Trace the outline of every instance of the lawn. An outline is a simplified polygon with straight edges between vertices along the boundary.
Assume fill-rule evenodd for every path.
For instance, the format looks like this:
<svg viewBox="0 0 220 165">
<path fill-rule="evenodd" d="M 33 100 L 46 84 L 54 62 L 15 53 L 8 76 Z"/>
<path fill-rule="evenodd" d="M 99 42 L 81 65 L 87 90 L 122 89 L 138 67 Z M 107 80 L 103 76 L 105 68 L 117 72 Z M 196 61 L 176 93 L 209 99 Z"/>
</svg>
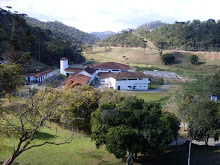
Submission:
<svg viewBox="0 0 220 165">
<path fill-rule="evenodd" d="M 96 149 L 94 142 L 91 141 L 90 137 L 82 134 L 83 133 L 75 134 L 74 138 L 71 144 L 59 145 L 61 146 L 48 145 L 41 147 L 35 148 L 27 151 L 23 153 L 17 158 L 15 162 L 24 164 L 39 165 L 43 164 L 48 165 L 62 165 L 66 164 L 75 165 L 89 165 L 87 164 L 96 165 L 125 165 L 125 160 L 120 159 L 116 159 L 113 154 L 108 153 L 105 149 L 105 147 L 101 147 L 100 149 Z M 181 146 L 170 146 L 166 149 L 164 154 L 151 158 L 144 158 L 143 156 L 139 155 L 137 163 L 134 163 L 134 165 L 178 165 L 183 165 L 187 164 L 188 149 L 188 145 Z M 198 146 L 192 145 L 192 165 L 208 165 L 206 164 L 214 165 L 218 165 L 220 162 L 220 156 L 219 158 L 220 151 L 220 147 L 214 147 Z M 0 162 L 2 162 L 11 155 L 11 151 L 13 150 L 13 142 L 12 138 L 9 138 L 4 141 L 5 148 L 0 150 Z M 36 137 L 35 143 L 39 143 L 41 141 L 54 139 L 54 131 L 52 131 L 47 128 L 43 128 L 40 132 Z M 65 131 L 58 134 L 58 141 L 63 141 L 69 136 L 65 133 L 68 131 Z"/>
<path fill-rule="evenodd" d="M 96 165 L 97 164 L 106 164 L 110 165 L 125 164 L 122 160 L 115 158 L 113 154 L 109 154 L 105 149 L 105 147 L 101 147 L 100 149 L 96 149 L 95 143 L 91 141 L 90 137 L 79 133 L 74 136 L 72 143 L 58 146 L 52 145 L 47 145 L 40 147 L 31 149 L 21 154 L 16 160 L 17 163 L 29 164 L 38 165 L 42 164 L 46 165 L 67 164 L 73 165 L 78 164 L 83 165 L 92 164 Z M 4 145 L 5 145 L 4 149 L 0 150 L 0 162 L 6 160 L 10 156 L 13 149 L 13 140 L 11 138 L 4 140 Z M 37 136 L 35 142 L 36 144 L 42 141 L 49 140 L 53 141 L 55 133 L 47 128 L 43 128 Z M 66 133 L 63 132 L 58 134 L 57 142 L 65 141 L 68 136 Z"/>
</svg>

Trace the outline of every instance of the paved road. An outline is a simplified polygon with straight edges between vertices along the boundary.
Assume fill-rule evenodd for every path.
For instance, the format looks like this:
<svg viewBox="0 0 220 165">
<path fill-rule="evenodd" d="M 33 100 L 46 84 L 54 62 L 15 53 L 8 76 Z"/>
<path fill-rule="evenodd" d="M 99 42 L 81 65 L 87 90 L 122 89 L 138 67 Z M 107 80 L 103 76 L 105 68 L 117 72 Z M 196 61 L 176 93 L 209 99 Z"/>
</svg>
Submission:
<svg viewBox="0 0 220 165">
<path fill-rule="evenodd" d="M 208 145 L 211 146 L 220 146 L 220 140 L 218 141 L 214 141 L 214 139 L 210 138 L 208 142 Z M 177 141 L 177 145 L 182 145 L 187 141 L 189 141 L 189 139 L 181 138 L 180 137 Z M 204 145 L 205 145 L 205 142 L 201 141 L 199 141 L 193 140 L 192 143 L 197 145 L 201 145 L 199 146 Z M 175 140 L 170 144 L 168 145 L 176 145 L 176 141 Z"/>
</svg>

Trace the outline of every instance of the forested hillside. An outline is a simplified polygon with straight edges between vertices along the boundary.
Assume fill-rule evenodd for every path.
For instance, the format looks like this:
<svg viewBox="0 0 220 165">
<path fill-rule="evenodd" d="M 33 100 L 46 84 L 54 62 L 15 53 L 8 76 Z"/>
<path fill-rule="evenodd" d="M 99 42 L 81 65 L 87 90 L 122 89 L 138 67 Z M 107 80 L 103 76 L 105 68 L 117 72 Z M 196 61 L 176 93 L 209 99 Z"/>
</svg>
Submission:
<svg viewBox="0 0 220 165">
<path fill-rule="evenodd" d="M 21 63 L 26 61 L 28 56 L 46 64 L 51 65 L 59 64 L 59 59 L 64 56 L 71 59 L 72 62 L 79 62 L 84 61 L 82 54 L 82 48 L 76 45 L 72 46 L 68 41 L 55 36 L 50 30 L 44 30 L 38 27 L 32 27 L 27 24 L 24 18 L 26 16 L 23 14 L 14 14 L 0 8 L 0 57 L 13 62 L 17 63 Z"/>
<path fill-rule="evenodd" d="M 100 40 L 101 39 L 102 40 L 103 39 L 111 36 L 117 34 L 111 31 L 105 31 L 103 32 L 92 32 L 91 34 L 98 36 Z"/>
<path fill-rule="evenodd" d="M 146 29 L 150 30 L 151 29 L 155 29 L 165 25 L 166 24 L 160 21 L 152 21 L 154 22 L 146 23 L 137 27 L 137 29 Z"/>
<path fill-rule="evenodd" d="M 43 22 L 33 18 L 27 17 L 26 16 L 27 23 L 34 27 L 39 27 L 46 30 L 46 29 L 50 29 L 53 33 L 56 36 L 61 38 L 62 39 L 66 40 L 72 44 L 82 45 L 85 44 L 93 44 L 100 40 L 99 39 L 98 37 L 92 34 L 87 33 L 79 30 L 73 27 L 68 26 L 63 24 L 63 23 L 57 21 L 51 22 Z"/>
<path fill-rule="evenodd" d="M 140 47 L 145 48 L 146 46 L 146 44 L 143 38 L 138 37 L 134 31 L 132 30 L 126 30 L 128 31 L 124 31 L 119 34 L 112 36 L 102 40 L 102 41 L 97 44 L 100 46 L 110 46 L 127 47 Z"/>
<path fill-rule="evenodd" d="M 143 37 L 151 41 L 158 47 L 168 49 L 172 49 L 176 48 L 185 50 L 200 51 L 219 51 L 220 49 L 220 21 L 216 21 L 212 19 L 209 19 L 209 20 L 202 22 L 198 20 L 193 20 L 192 22 L 188 21 L 189 22 L 176 22 L 173 24 L 166 24 L 166 25 L 152 31 L 151 32 L 147 30 L 139 30 L 138 33 Z"/>
</svg>

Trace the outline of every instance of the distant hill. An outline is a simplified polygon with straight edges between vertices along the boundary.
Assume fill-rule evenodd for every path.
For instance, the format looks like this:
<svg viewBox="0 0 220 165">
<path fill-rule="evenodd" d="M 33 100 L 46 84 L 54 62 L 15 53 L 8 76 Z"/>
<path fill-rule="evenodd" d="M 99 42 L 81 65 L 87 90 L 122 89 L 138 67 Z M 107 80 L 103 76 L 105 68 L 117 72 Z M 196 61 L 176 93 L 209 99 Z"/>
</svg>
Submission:
<svg viewBox="0 0 220 165">
<path fill-rule="evenodd" d="M 2 58 L 6 60 L 11 60 L 12 58 L 14 63 L 18 62 L 25 54 L 28 55 L 29 53 L 31 58 L 52 66 L 53 65 L 59 65 L 59 61 L 61 57 L 66 57 L 71 60 L 72 63 L 83 62 L 84 58 L 82 55 L 82 50 L 83 52 L 82 46 L 74 45 L 70 44 L 69 40 L 64 38 L 58 37 L 58 31 L 56 35 L 54 32 L 50 30 L 41 29 L 40 27 L 33 27 L 27 24 L 25 19 L 26 15 L 13 13 L 9 12 L 0 8 L 0 59 Z"/>
<path fill-rule="evenodd" d="M 117 33 L 110 31 L 106 31 L 102 32 L 92 32 L 91 34 L 98 36 L 100 40 L 101 40 L 108 37 L 115 35 Z"/>
<path fill-rule="evenodd" d="M 173 24 L 166 24 L 166 25 L 152 31 L 146 30 L 139 30 L 139 32 L 140 36 L 144 38 L 153 42 L 155 46 L 156 46 L 163 49 L 181 49 L 189 51 L 220 51 L 220 22 L 213 19 L 209 19 L 206 21 L 195 20 L 191 21 L 183 22 L 176 22 Z"/>
<path fill-rule="evenodd" d="M 62 23 L 57 21 L 51 22 L 46 22 L 40 21 L 34 18 L 26 17 L 26 20 L 28 24 L 35 27 L 39 27 L 46 30 L 47 29 L 51 30 L 56 36 L 61 38 L 62 39 L 67 40 L 72 44 L 82 45 L 87 44 L 93 44 L 99 41 L 100 39 L 96 36 L 92 34 L 87 33 L 70 26 L 68 26 Z"/>
<path fill-rule="evenodd" d="M 141 38 L 137 35 L 136 34 L 132 29 L 127 30 L 129 31 L 125 30 L 120 33 L 109 37 L 104 39 L 97 43 L 97 45 L 102 46 L 110 46 L 127 47 L 141 47 L 145 48 L 146 47 L 146 43 L 143 38 Z"/>
<path fill-rule="evenodd" d="M 137 27 L 137 29 L 148 29 L 148 30 L 152 29 L 156 29 L 160 27 L 165 25 L 165 23 L 163 23 L 160 21 L 153 21 L 155 22 L 146 23 Z"/>
</svg>

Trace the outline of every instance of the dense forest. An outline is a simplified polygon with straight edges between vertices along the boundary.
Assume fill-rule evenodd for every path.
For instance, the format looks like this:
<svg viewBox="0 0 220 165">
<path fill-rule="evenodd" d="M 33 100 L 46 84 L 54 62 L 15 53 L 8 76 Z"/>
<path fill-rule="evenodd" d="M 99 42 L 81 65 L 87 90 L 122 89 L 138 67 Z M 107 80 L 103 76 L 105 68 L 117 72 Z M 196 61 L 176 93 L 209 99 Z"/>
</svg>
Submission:
<svg viewBox="0 0 220 165">
<path fill-rule="evenodd" d="M 84 57 L 82 55 L 82 46 L 73 45 L 69 42 L 54 35 L 52 31 L 48 30 L 44 30 L 38 27 L 32 27 L 26 23 L 24 18 L 25 14 L 12 13 L 7 11 L 0 8 L 0 58 L 3 59 L 18 63 L 27 60 L 27 56 L 49 65 L 54 65 L 59 64 L 59 59 L 64 56 L 68 58 L 73 62 L 80 62 L 84 61 Z"/>
<path fill-rule="evenodd" d="M 143 38 L 141 38 L 138 36 L 136 34 L 133 30 L 129 29 L 131 30 L 125 30 L 118 34 L 107 38 L 102 40 L 101 42 L 97 43 L 97 45 L 102 46 L 111 46 L 128 47 L 140 47 L 144 48 L 146 47 L 146 43 Z"/>
<path fill-rule="evenodd" d="M 160 21 L 152 21 L 154 22 L 146 23 L 137 27 L 137 29 L 146 29 L 150 30 L 151 29 L 155 29 L 165 25 L 166 24 Z"/>
<path fill-rule="evenodd" d="M 191 23 L 190 21 L 186 22 L 176 22 L 173 24 L 166 24 L 166 25 L 159 28 L 151 31 L 147 30 L 139 30 L 138 33 L 145 38 L 151 41 L 158 47 L 164 49 L 175 49 L 175 48 L 179 49 L 195 51 L 219 51 L 220 49 L 220 21 L 216 21 L 212 19 L 209 19 L 209 20 L 202 22 L 198 20 L 193 20 Z"/>
<path fill-rule="evenodd" d="M 39 27 L 43 29 L 48 29 L 52 31 L 54 35 L 61 38 L 62 39 L 66 40 L 72 44 L 82 45 L 87 44 L 93 44 L 100 40 L 99 39 L 98 37 L 92 34 L 87 33 L 79 30 L 73 27 L 68 26 L 63 24 L 63 23 L 57 21 L 51 22 L 43 22 L 33 18 L 27 17 L 24 18 L 27 20 L 27 23 L 34 27 Z"/>
<path fill-rule="evenodd" d="M 109 37 L 116 34 L 117 33 L 111 32 L 113 31 L 106 31 L 102 32 L 92 32 L 91 34 L 98 36 L 101 41 L 103 39 Z"/>
</svg>

